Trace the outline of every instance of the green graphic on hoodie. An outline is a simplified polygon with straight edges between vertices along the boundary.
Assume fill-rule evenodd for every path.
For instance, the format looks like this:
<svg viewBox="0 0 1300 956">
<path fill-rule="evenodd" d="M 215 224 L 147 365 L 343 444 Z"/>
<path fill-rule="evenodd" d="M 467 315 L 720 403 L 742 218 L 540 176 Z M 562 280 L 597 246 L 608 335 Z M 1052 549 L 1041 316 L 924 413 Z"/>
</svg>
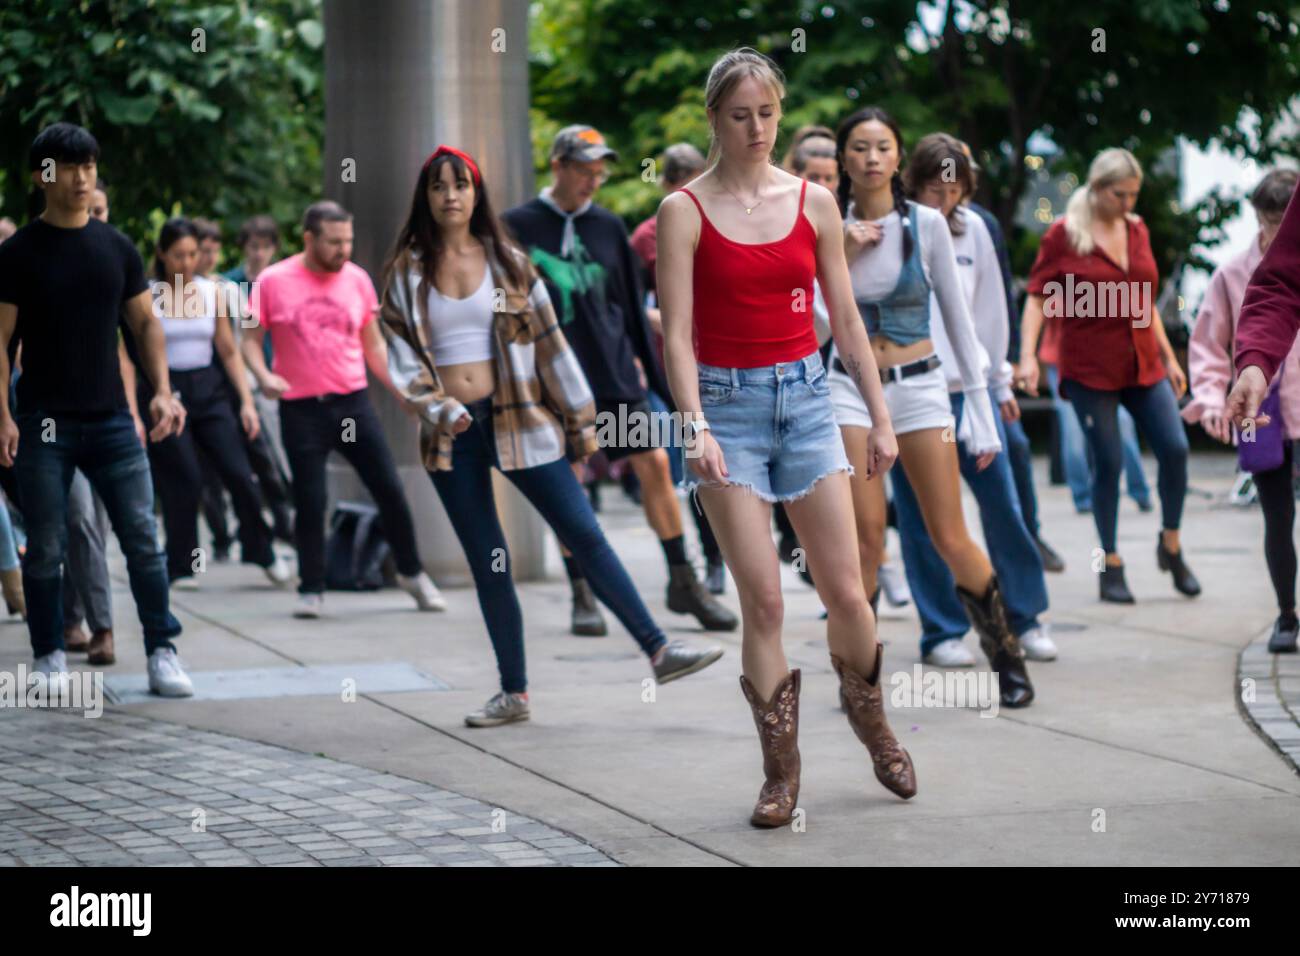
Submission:
<svg viewBox="0 0 1300 956">
<path fill-rule="evenodd" d="M 606 269 L 598 262 L 591 259 L 580 238 L 575 234 L 571 257 L 566 259 L 548 252 L 538 247 L 533 247 L 530 252 L 532 261 L 549 281 L 559 290 L 561 298 L 559 313 L 560 326 L 568 325 L 574 318 L 574 296 L 594 295 L 597 308 L 603 312 L 605 308 L 605 291 Z"/>
</svg>

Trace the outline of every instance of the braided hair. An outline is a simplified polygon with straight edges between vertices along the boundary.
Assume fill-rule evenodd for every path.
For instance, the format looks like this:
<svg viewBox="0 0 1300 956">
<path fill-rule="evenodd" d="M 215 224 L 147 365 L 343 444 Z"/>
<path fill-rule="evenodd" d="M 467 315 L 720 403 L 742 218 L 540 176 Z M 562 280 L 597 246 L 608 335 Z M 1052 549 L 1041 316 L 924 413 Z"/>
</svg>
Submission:
<svg viewBox="0 0 1300 956">
<path fill-rule="evenodd" d="M 889 113 L 877 106 L 866 106 L 852 113 L 839 124 L 836 134 L 836 145 L 840 174 L 837 191 L 841 215 L 847 214 L 850 195 L 851 181 L 844 167 L 843 159 L 850 134 L 860 124 L 875 120 L 886 126 L 894 136 L 899 155 L 900 170 L 905 157 L 904 142 L 900 127 Z M 894 210 L 898 212 L 903 224 L 903 260 L 910 258 L 912 246 L 911 230 L 907 228 L 909 211 L 900 171 L 895 171 L 890 182 Z"/>
</svg>

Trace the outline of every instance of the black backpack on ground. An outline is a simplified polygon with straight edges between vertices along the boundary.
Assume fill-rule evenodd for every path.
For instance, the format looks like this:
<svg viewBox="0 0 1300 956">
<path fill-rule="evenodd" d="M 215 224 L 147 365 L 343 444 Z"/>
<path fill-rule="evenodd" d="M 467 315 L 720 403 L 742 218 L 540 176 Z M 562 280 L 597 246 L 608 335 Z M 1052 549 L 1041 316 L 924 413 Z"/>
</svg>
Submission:
<svg viewBox="0 0 1300 956">
<path fill-rule="evenodd" d="M 338 502 L 330 520 L 326 551 L 326 587 L 331 590 L 364 591 L 381 589 L 389 583 L 386 565 L 390 560 L 391 550 L 383 534 L 376 506 L 360 502 Z"/>
</svg>

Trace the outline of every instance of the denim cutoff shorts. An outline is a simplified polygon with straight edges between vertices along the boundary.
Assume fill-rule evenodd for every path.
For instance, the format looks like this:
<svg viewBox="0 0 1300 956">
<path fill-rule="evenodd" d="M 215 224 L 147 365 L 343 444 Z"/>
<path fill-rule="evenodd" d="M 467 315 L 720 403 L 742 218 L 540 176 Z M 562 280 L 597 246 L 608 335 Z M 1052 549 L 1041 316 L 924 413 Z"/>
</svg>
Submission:
<svg viewBox="0 0 1300 956">
<path fill-rule="evenodd" d="M 807 495 L 819 479 L 838 471 L 852 472 L 834 416 L 827 373 L 818 351 L 801 359 L 762 367 L 735 369 L 698 363 L 701 409 L 722 452 L 729 477 L 726 484 L 706 481 L 693 472 L 683 451 L 687 488 L 735 485 L 744 487 L 767 502 L 786 502 Z"/>
</svg>

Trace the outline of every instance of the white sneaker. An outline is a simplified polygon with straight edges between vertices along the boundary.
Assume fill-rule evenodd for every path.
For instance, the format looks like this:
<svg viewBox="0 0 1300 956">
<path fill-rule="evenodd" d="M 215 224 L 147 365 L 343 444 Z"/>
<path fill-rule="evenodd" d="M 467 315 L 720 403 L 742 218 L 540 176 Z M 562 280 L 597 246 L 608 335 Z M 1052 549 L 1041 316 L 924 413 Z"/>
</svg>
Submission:
<svg viewBox="0 0 1300 956">
<path fill-rule="evenodd" d="M 185 576 L 174 580 L 171 584 L 172 589 L 179 591 L 184 591 L 193 592 L 199 590 L 198 580 L 192 576 Z"/>
<path fill-rule="evenodd" d="M 1024 651 L 1027 659 L 1037 661 L 1053 661 L 1057 656 L 1057 648 L 1050 636 L 1048 624 L 1043 623 L 1032 628 L 1020 635 L 1019 640 Z"/>
<path fill-rule="evenodd" d="M 878 570 L 878 580 L 886 600 L 891 607 L 902 607 L 911 603 L 912 597 L 905 575 L 897 562 L 889 561 L 882 565 Z"/>
<path fill-rule="evenodd" d="M 399 586 L 414 598 L 418 607 L 422 611 L 445 611 L 447 606 L 446 602 L 434 583 L 425 572 L 422 571 L 413 578 L 398 574 L 397 579 Z"/>
<path fill-rule="evenodd" d="M 923 662 L 928 665 L 940 667 L 967 667 L 974 666 L 975 660 L 960 638 L 952 638 L 939 643 L 924 656 Z"/>
<path fill-rule="evenodd" d="M 178 656 L 175 651 L 169 648 L 159 648 L 150 654 L 147 666 L 150 691 L 164 697 L 191 697 L 194 692 L 192 682 L 183 669 Z"/>
<path fill-rule="evenodd" d="M 68 672 L 65 650 L 59 649 L 36 658 L 31 669 L 32 673 L 55 674 Z"/>
<path fill-rule="evenodd" d="M 292 581 L 292 571 L 288 563 L 281 556 L 276 555 L 272 563 L 262 568 L 265 575 L 276 587 L 284 587 Z"/>
<path fill-rule="evenodd" d="M 293 613 L 293 617 L 304 619 L 315 619 L 321 617 L 323 606 L 323 595 L 319 593 L 301 593 Z"/>
</svg>

